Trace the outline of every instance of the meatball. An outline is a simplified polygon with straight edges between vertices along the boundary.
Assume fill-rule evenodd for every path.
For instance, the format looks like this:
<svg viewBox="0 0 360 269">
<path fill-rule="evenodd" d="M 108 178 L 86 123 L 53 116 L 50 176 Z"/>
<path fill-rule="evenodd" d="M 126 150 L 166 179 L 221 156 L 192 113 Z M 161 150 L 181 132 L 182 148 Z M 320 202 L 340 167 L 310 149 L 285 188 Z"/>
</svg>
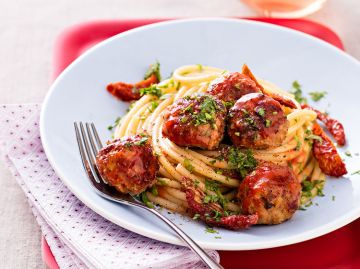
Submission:
<svg viewBox="0 0 360 269">
<path fill-rule="evenodd" d="M 162 134 L 170 140 L 179 146 L 196 147 L 212 150 L 217 148 L 223 137 L 225 128 L 226 109 L 221 101 L 210 95 L 192 95 L 176 100 L 172 105 L 168 107 L 164 114 L 164 122 L 162 130 Z"/>
<path fill-rule="evenodd" d="M 159 169 L 158 159 L 154 155 L 151 147 L 150 138 L 137 135 L 121 139 L 117 139 L 112 142 L 102 149 L 99 152 L 96 158 L 96 163 L 101 176 L 108 181 L 109 185 L 114 186 L 119 191 L 123 193 L 129 193 L 135 195 L 141 193 L 147 188 L 155 183 L 156 179 L 156 174 Z"/>
<path fill-rule="evenodd" d="M 253 93 L 244 96 L 238 100 L 229 112 L 228 129 L 228 133 L 233 144 L 239 147 L 242 147 L 258 149 L 267 149 L 265 148 L 280 146 L 287 133 L 289 123 L 281 107 L 280 103 L 270 97 L 264 95 L 259 93 Z"/>
<path fill-rule="evenodd" d="M 271 163 L 264 163 L 259 165 L 255 171 L 245 177 L 239 188 L 238 197 L 241 203 L 242 214 L 258 214 L 258 224 L 279 224 L 291 218 L 300 205 L 301 190 L 301 186 L 293 172 L 289 167 L 276 165 Z"/>
<path fill-rule="evenodd" d="M 209 86 L 207 93 L 208 93 L 231 105 L 235 103 L 238 99 L 247 94 L 261 92 L 261 89 L 257 86 L 256 82 L 247 76 L 241 73 L 237 72 L 232 72 L 234 73 L 229 73 L 213 81 Z"/>
</svg>

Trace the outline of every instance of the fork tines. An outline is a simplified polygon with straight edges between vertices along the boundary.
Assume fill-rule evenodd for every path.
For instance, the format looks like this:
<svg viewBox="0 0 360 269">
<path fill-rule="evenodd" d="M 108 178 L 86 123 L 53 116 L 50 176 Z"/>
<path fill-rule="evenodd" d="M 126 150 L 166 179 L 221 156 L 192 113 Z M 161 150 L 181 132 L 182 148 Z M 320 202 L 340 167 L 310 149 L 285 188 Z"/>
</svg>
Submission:
<svg viewBox="0 0 360 269">
<path fill-rule="evenodd" d="M 84 168 L 88 175 L 93 182 L 94 180 L 98 183 L 102 182 L 107 184 L 107 182 L 104 178 L 100 176 L 96 164 L 96 156 L 99 150 L 103 147 L 97 131 L 95 127 L 94 123 L 85 123 L 85 128 L 83 122 L 74 122 L 74 126 L 76 135 L 77 142 L 79 149 L 80 154 Z"/>
</svg>

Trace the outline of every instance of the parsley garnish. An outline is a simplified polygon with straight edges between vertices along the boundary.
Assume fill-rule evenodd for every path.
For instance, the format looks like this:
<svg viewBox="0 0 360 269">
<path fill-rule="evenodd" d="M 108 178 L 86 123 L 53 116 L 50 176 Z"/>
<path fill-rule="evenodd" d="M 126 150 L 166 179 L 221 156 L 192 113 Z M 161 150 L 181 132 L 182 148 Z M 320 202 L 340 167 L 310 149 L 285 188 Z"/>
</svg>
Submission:
<svg viewBox="0 0 360 269">
<path fill-rule="evenodd" d="M 194 126 L 197 126 L 205 124 L 211 124 L 212 128 L 216 128 L 215 123 L 216 117 L 216 113 L 219 111 L 223 111 L 223 108 L 219 106 L 219 105 L 215 100 L 214 98 L 208 95 L 203 95 L 199 96 L 188 96 L 184 97 L 184 99 L 189 100 L 193 100 L 197 99 L 200 101 L 199 110 L 200 111 L 194 111 L 194 103 L 189 104 L 183 111 L 183 113 L 191 113 L 192 119 Z"/>
<path fill-rule="evenodd" d="M 159 178 L 157 178 L 157 181 L 161 184 L 159 185 L 166 186 L 167 185 L 165 181 L 163 179 Z"/>
<path fill-rule="evenodd" d="M 193 173 L 194 169 L 194 166 L 192 164 L 190 159 L 184 159 L 183 164 L 186 169 L 191 173 Z"/>
<path fill-rule="evenodd" d="M 230 108 L 233 107 L 234 103 L 233 101 L 222 101 L 222 102 L 226 108 Z"/>
<path fill-rule="evenodd" d="M 311 96 L 312 100 L 316 102 L 320 100 L 325 97 L 325 95 L 328 93 L 325 91 L 321 91 L 323 92 L 317 91 L 319 92 L 310 92 L 309 95 Z"/>
<path fill-rule="evenodd" d="M 154 196 L 158 196 L 158 191 L 156 186 L 154 185 L 153 185 L 150 190 L 151 192 Z"/>
<path fill-rule="evenodd" d="M 150 77 L 150 76 L 154 74 L 159 82 L 160 81 L 161 81 L 160 67 L 160 63 L 157 61 L 153 64 L 151 64 L 149 68 L 146 72 L 144 76 L 144 79 L 146 79 Z"/>
<path fill-rule="evenodd" d="M 112 125 L 108 126 L 108 130 L 110 131 L 118 125 L 121 119 L 121 117 L 117 117 Z"/>
<path fill-rule="evenodd" d="M 265 109 L 261 107 L 261 108 L 258 109 L 257 112 L 261 117 L 264 117 L 265 115 Z"/>
<path fill-rule="evenodd" d="M 238 148 L 234 147 L 230 147 L 227 158 L 229 163 L 231 167 L 237 169 L 241 176 L 243 178 L 257 166 L 257 162 L 253 155 L 252 151 L 248 149 L 246 150 L 239 150 Z"/>
<path fill-rule="evenodd" d="M 192 219 L 195 220 L 199 219 L 200 218 L 200 214 L 196 213 L 196 215 L 195 213 Z"/>
<path fill-rule="evenodd" d="M 295 149 L 296 151 L 300 150 L 302 144 L 298 136 L 296 134 L 294 137 L 295 141 L 296 139 L 297 144 Z"/>
<path fill-rule="evenodd" d="M 205 232 L 207 233 L 218 234 L 219 232 L 215 230 L 211 227 L 206 227 Z"/>
<path fill-rule="evenodd" d="M 323 192 L 324 182 L 325 181 L 317 180 L 312 181 L 306 180 L 305 180 L 301 183 L 302 185 L 302 197 L 307 198 L 312 198 L 313 195 L 312 194 L 313 189 L 316 189 L 316 194 L 314 195 L 321 196 L 325 196 Z"/>
<path fill-rule="evenodd" d="M 148 106 L 148 110 L 151 114 L 158 106 L 160 104 L 156 101 L 152 101 L 150 104 L 149 108 Z"/>
<path fill-rule="evenodd" d="M 352 157 L 352 153 L 351 155 L 350 151 L 346 150 L 348 151 L 345 151 L 345 155 L 349 157 Z"/>
<path fill-rule="evenodd" d="M 148 137 L 142 137 L 140 140 L 133 143 L 134 145 L 139 146 L 143 145 L 148 141 Z"/>
<path fill-rule="evenodd" d="M 298 81 L 294 81 L 292 84 L 292 90 L 291 88 L 290 93 L 294 94 L 294 96 L 295 100 L 301 104 L 302 103 L 307 103 L 307 99 L 306 98 L 302 96 L 302 91 L 301 86 Z"/>
<path fill-rule="evenodd" d="M 150 208 L 154 208 L 154 206 L 150 201 L 147 196 L 146 191 L 142 192 L 139 196 L 139 199 L 148 207 Z"/>
<path fill-rule="evenodd" d="M 333 194 L 332 196 L 332 201 L 335 201 L 335 197 L 336 198 Z"/>
<path fill-rule="evenodd" d="M 352 175 L 359 174 L 360 176 L 360 170 L 358 170 L 354 172 L 350 175 Z"/>
<path fill-rule="evenodd" d="M 265 127 L 267 128 L 271 126 L 271 121 L 267 119 L 265 121 Z"/>
<path fill-rule="evenodd" d="M 322 137 L 318 136 L 319 135 L 314 135 L 311 130 L 307 129 L 305 132 L 307 136 L 303 139 L 307 141 L 318 140 L 321 145 L 322 142 Z"/>
<path fill-rule="evenodd" d="M 211 203 L 209 202 L 213 203 L 217 202 L 219 199 L 220 198 L 216 195 L 205 195 L 203 201 L 203 203 Z"/>
<path fill-rule="evenodd" d="M 159 97 L 163 96 L 162 95 L 162 92 L 160 88 L 157 87 L 157 85 L 152 85 L 150 87 L 146 88 L 144 88 L 140 89 L 140 95 L 142 96 L 148 94 L 153 95 Z"/>
<path fill-rule="evenodd" d="M 220 191 L 219 186 L 219 184 L 215 181 L 210 180 L 206 179 L 205 182 L 205 186 L 206 190 L 212 191 L 216 193 L 211 195 L 206 195 L 203 200 L 204 203 L 214 202 L 218 202 L 225 208 L 228 201 L 226 198 L 224 198 Z"/>
</svg>

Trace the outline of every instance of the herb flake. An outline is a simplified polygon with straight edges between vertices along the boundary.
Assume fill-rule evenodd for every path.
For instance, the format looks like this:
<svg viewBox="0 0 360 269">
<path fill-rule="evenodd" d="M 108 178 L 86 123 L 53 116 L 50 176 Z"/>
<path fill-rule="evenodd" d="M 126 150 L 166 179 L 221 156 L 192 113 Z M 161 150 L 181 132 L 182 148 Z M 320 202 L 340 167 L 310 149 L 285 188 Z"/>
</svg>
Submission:
<svg viewBox="0 0 360 269">
<path fill-rule="evenodd" d="M 312 100 L 316 102 L 320 101 L 320 100 L 326 96 L 327 92 L 325 91 L 316 91 L 312 92 L 309 92 L 309 94 Z"/>
</svg>

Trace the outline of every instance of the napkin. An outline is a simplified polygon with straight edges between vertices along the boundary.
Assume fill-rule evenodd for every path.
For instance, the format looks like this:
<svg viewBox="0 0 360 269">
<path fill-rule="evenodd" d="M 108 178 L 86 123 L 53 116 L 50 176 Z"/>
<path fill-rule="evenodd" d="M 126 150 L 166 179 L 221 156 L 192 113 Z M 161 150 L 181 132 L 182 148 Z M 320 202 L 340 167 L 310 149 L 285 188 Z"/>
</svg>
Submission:
<svg viewBox="0 0 360 269">
<path fill-rule="evenodd" d="M 39 131 L 39 117 L 41 106 L 37 104 L 27 104 L 23 105 L 0 105 L 0 147 L 6 164 L 23 190 L 28 200 L 30 206 L 60 268 L 179 268 L 208 268 L 187 248 L 173 245 L 153 240 L 131 232 L 114 224 L 100 216 L 87 207 L 71 193 L 58 177 L 49 163 L 42 147 Z M 215 251 L 208 251 L 212 258 L 219 261 L 219 254 Z"/>
</svg>

